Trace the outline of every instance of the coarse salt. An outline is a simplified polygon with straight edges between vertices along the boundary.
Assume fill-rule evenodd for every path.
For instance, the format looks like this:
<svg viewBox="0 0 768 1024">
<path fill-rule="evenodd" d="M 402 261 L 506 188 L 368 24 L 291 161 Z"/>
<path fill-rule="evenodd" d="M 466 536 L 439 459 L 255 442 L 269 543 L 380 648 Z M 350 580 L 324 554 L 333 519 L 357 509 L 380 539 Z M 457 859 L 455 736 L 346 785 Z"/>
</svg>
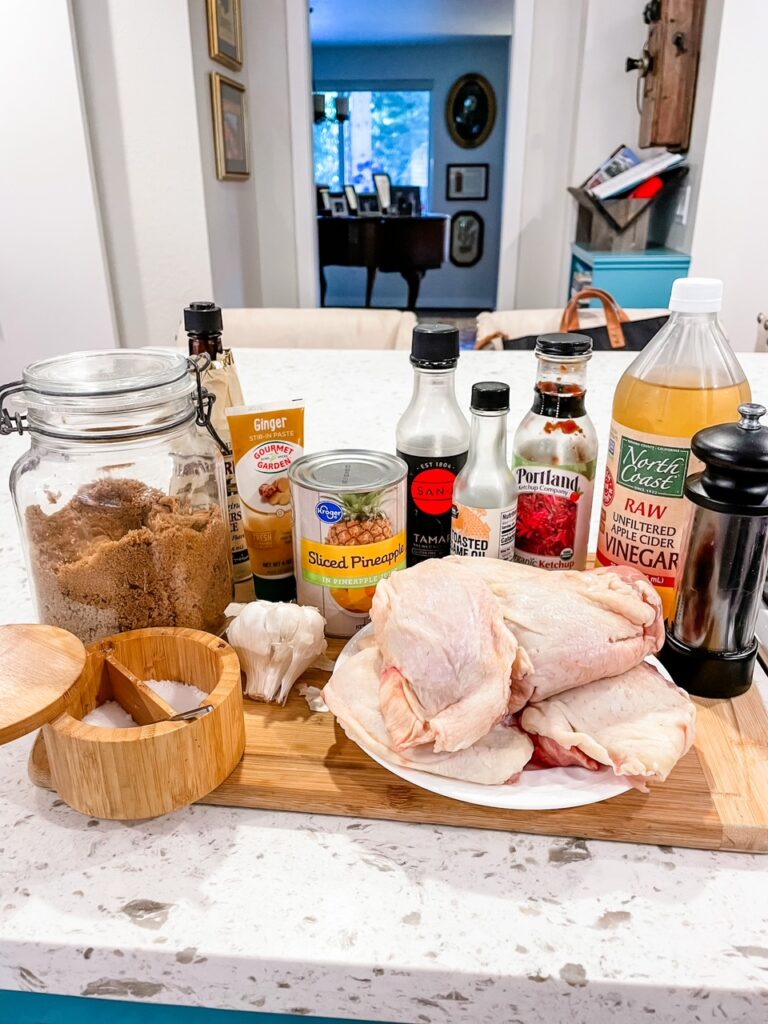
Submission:
<svg viewBox="0 0 768 1024">
<path fill-rule="evenodd" d="M 95 708 L 82 719 L 83 723 L 99 727 L 118 728 L 137 727 L 138 725 L 129 713 L 116 701 L 112 699 Z"/>
<path fill-rule="evenodd" d="M 197 707 L 209 698 L 209 694 L 194 685 L 172 680 L 159 680 L 149 679 L 145 681 L 146 685 L 178 713 L 189 711 Z"/>
</svg>

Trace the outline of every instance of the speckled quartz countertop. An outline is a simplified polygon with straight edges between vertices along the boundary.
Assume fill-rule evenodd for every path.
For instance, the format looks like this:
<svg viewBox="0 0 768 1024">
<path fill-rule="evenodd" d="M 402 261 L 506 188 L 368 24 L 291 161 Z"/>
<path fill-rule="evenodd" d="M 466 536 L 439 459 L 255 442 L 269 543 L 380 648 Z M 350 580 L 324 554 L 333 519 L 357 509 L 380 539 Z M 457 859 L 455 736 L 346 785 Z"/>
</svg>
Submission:
<svg viewBox="0 0 768 1024">
<path fill-rule="evenodd" d="M 86 819 L 26 779 L 26 763 L 30 738 L 0 749 L 0 988 L 164 1003 L 396 1022 L 507 1024 L 716 1021 L 763 1022 L 768 1018 L 768 858 L 294 814 L 196 806 L 162 819 L 128 825 Z M 242 351 L 238 355 L 246 399 L 264 401 L 300 395 L 307 399 L 307 447 L 364 446 L 392 449 L 395 420 L 407 399 L 411 380 L 407 354 L 300 351 Z M 461 357 L 457 390 L 464 406 L 473 380 L 498 377 L 512 384 L 513 425 L 528 405 L 534 366 L 531 354 L 469 353 Z M 1 591 L 5 621 L 29 621 L 33 614 L 6 484 L 0 496 Z M 594 356 L 587 404 L 604 444 L 614 384 L 631 357 L 613 353 Z M 756 399 L 768 399 L 768 356 L 742 356 Z M 17 437 L 0 441 L 2 479 L 27 441 Z"/>
</svg>

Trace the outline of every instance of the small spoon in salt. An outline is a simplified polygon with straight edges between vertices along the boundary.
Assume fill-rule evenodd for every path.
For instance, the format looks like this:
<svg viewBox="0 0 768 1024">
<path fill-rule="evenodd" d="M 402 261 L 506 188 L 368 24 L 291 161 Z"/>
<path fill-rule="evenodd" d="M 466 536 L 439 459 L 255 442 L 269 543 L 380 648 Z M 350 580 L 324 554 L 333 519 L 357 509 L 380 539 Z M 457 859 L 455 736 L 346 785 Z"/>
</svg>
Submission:
<svg viewBox="0 0 768 1024">
<path fill-rule="evenodd" d="M 164 720 L 170 722 L 185 721 L 194 720 L 205 716 L 213 711 L 214 707 L 208 704 L 185 711 Z"/>
</svg>

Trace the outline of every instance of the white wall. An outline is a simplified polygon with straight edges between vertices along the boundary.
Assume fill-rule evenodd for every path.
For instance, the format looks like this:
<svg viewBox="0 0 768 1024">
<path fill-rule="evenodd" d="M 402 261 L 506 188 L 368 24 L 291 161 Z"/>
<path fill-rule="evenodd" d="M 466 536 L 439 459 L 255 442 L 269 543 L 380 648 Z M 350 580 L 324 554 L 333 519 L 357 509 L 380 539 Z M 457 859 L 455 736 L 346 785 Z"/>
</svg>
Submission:
<svg viewBox="0 0 768 1024">
<path fill-rule="evenodd" d="M 549 0 L 534 4 L 533 37 L 530 58 L 530 71 L 526 130 L 522 145 L 509 155 L 524 161 L 516 281 L 514 303 L 519 308 L 557 307 L 565 304 L 564 261 L 570 239 L 571 199 L 565 190 L 573 181 L 572 170 L 575 128 L 578 117 L 578 89 L 588 0 Z"/>
<path fill-rule="evenodd" d="M 258 224 L 258 206 L 255 174 L 245 181 L 219 181 L 216 176 L 210 73 L 216 71 L 247 86 L 243 73 L 229 69 L 209 57 L 206 13 L 205 4 L 197 0 L 188 0 L 197 118 L 213 287 L 212 296 L 222 307 L 256 307 L 262 305 Z M 249 67 L 254 57 L 249 47 L 250 39 L 244 25 L 245 45 L 245 69 Z M 248 94 L 249 113 L 252 119 L 256 98 L 251 90 Z M 255 161 L 257 155 L 251 150 L 251 162 Z M 246 17 L 249 5 L 245 3 Z"/>
<path fill-rule="evenodd" d="M 81 99 L 69 6 L 66 0 L 48 0 L 46 4 L 4 3 L 0 49 L 0 140 L 0 359 L 3 381 L 17 377 L 24 365 L 38 358 L 75 349 L 112 347 L 117 341 Z"/>
<path fill-rule="evenodd" d="M 213 287 L 197 116 L 187 0 L 130 0 L 98 0 L 72 0 L 92 145 L 110 263 L 121 342 L 129 346 L 171 343 L 184 305 L 191 300 L 211 296 Z"/>
<path fill-rule="evenodd" d="M 311 57 L 307 4 L 302 0 L 263 0 L 243 4 L 246 62 L 245 75 L 250 93 L 252 177 L 258 200 L 258 232 L 262 303 L 266 306 L 317 306 L 318 300 L 317 247 L 311 132 Z"/>
<path fill-rule="evenodd" d="M 685 187 L 690 189 L 686 224 L 679 223 L 674 217 L 674 209 L 667 219 L 668 226 L 667 243 L 669 247 L 690 253 L 693 239 L 701 180 L 706 149 L 722 16 L 725 0 L 706 0 L 700 58 L 690 144 L 687 156 L 688 174 L 685 180 Z M 665 214 L 663 205 L 659 212 L 663 218 Z M 672 202 L 676 205 L 677 200 L 673 198 Z"/>
<path fill-rule="evenodd" d="M 738 3 L 724 3 L 709 122 L 693 237 L 691 274 L 720 277 L 724 280 L 723 322 L 734 348 L 742 351 L 754 348 L 757 329 L 755 319 L 758 312 L 768 307 L 768 279 L 765 256 L 765 239 L 768 226 L 768 193 L 766 189 L 766 169 L 768 165 L 768 134 L 762 128 L 762 114 L 768 107 L 768 77 L 765 70 L 764 40 L 768 37 L 768 4 L 763 0 L 742 0 Z"/>
<path fill-rule="evenodd" d="M 639 122 L 635 96 L 637 75 L 624 72 L 624 58 L 639 55 L 646 36 L 641 0 L 516 0 L 515 23 L 532 37 L 526 54 L 529 71 L 523 79 L 520 65 L 520 51 L 513 39 L 511 117 L 507 138 L 507 183 L 521 181 L 520 158 L 523 162 L 521 187 L 507 189 L 502 230 L 502 263 L 499 286 L 499 307 L 546 308 L 563 306 L 568 282 L 569 248 L 575 232 L 576 203 L 566 192 L 568 185 L 578 185 L 618 144 L 637 145 Z M 708 0 L 689 161 L 692 195 L 687 226 L 674 225 L 666 241 L 671 247 L 690 252 L 699 180 L 706 142 L 709 106 L 723 0 Z M 520 110 L 520 92 L 528 87 L 525 109 Z M 743 32 L 752 32 L 745 15 Z M 747 5 L 763 6 L 758 0 L 747 0 Z M 672 209 L 667 208 L 667 227 Z M 515 253 L 514 238 L 520 242 Z"/>
</svg>

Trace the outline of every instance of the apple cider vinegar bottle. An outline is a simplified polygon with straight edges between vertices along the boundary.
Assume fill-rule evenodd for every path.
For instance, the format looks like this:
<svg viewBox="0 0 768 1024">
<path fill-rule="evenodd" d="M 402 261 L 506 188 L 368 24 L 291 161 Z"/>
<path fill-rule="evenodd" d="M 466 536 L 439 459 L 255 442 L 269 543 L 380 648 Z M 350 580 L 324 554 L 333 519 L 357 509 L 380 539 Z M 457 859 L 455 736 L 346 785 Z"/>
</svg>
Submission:
<svg viewBox="0 0 768 1024">
<path fill-rule="evenodd" d="M 690 450 L 692 436 L 702 428 L 739 419 L 738 406 L 751 401 L 751 391 L 744 373 L 728 343 L 718 317 L 722 301 L 722 282 L 716 279 L 682 278 L 673 282 L 669 320 L 620 378 L 614 400 L 596 560 L 603 565 L 630 565 L 643 572 L 661 595 L 667 619 L 671 615 L 679 569 L 679 562 L 689 510 L 683 496 L 686 476 L 703 468 Z"/>
</svg>

